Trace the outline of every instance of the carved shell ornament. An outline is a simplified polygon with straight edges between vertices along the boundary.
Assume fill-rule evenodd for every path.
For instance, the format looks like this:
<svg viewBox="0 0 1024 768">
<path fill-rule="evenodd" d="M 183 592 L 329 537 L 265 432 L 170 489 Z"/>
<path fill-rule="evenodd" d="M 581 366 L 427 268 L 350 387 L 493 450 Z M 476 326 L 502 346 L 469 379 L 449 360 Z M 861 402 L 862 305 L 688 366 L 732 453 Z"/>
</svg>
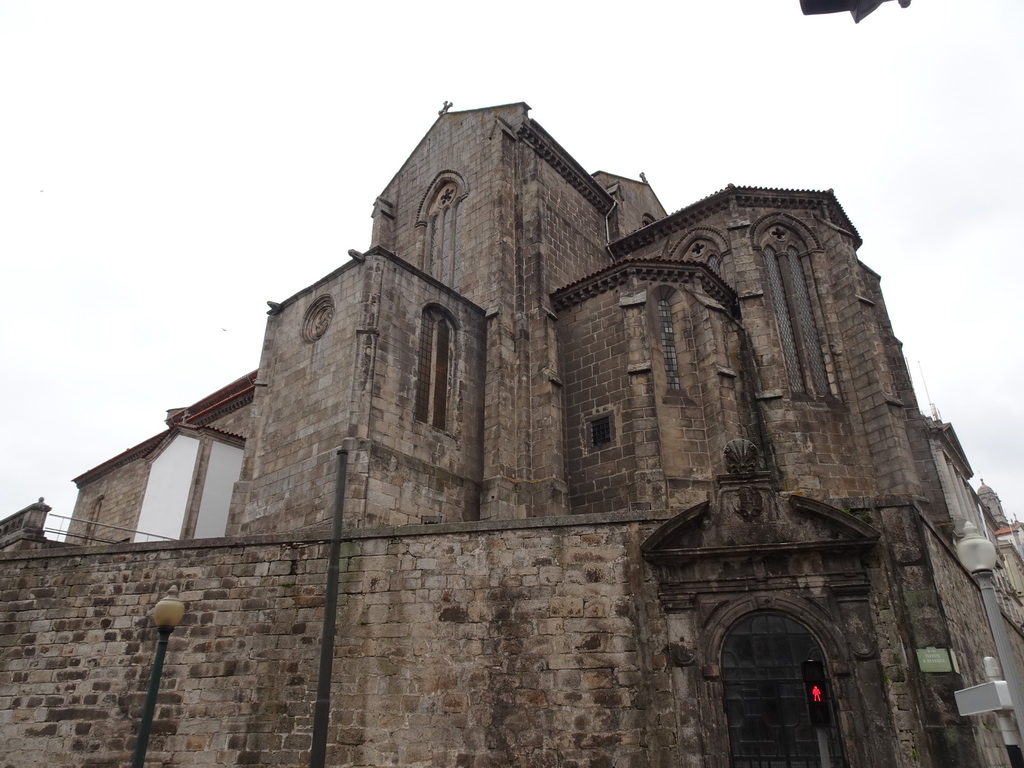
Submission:
<svg viewBox="0 0 1024 768">
<path fill-rule="evenodd" d="M 325 295 L 316 299 L 310 306 L 305 315 L 302 332 L 303 338 L 310 342 L 315 341 L 323 336 L 331 323 L 335 309 L 333 299 L 329 296 Z"/>
<path fill-rule="evenodd" d="M 757 447 L 750 441 L 743 439 L 735 439 L 728 442 L 724 449 L 724 453 L 727 471 L 731 474 L 739 474 L 752 473 L 758 471 L 760 453 Z"/>
</svg>

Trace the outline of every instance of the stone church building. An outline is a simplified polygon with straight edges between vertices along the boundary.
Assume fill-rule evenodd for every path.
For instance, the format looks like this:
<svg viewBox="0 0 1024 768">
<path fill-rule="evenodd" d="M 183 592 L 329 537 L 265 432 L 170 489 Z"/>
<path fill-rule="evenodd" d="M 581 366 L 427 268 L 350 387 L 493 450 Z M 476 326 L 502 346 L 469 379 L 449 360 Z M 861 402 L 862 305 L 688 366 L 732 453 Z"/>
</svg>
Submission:
<svg viewBox="0 0 1024 768">
<path fill-rule="evenodd" d="M 952 691 L 985 681 L 981 656 L 994 654 L 979 593 L 952 550 L 966 520 L 992 532 L 1007 525 L 997 495 L 968 485 L 973 472 L 951 426 L 921 414 L 874 272 L 857 259 L 861 238 L 833 193 L 730 186 L 669 214 L 646 181 L 586 170 L 518 104 L 460 112 L 444 111 L 373 204 L 372 245 L 311 286 L 271 306 L 259 369 L 194 404 L 167 412 L 166 430 L 75 478 L 81 490 L 66 544 L 35 537 L 42 503 L 0 523 L 0 766 L 123 766 L 132 748 L 156 636 L 148 612 L 170 585 L 179 585 L 187 616 L 171 638 L 150 749 L 152 764 L 175 766 L 309 765 L 333 518 L 342 519 L 339 598 L 334 639 L 327 766 L 463 768 L 808 768 L 819 765 L 819 742 L 805 705 L 802 662 L 821 661 L 830 723 L 822 727 L 833 767 L 1007 765 L 993 717 L 959 717 Z M 1022 649 L 1018 592 L 1001 579 L 1007 627 Z"/>
</svg>

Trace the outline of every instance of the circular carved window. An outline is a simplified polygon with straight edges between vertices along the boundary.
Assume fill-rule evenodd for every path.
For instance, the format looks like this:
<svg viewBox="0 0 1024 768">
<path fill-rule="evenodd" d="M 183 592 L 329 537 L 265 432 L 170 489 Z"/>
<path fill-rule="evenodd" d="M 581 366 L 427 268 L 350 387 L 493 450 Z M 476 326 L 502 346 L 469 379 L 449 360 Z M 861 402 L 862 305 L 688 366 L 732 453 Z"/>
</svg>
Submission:
<svg viewBox="0 0 1024 768">
<path fill-rule="evenodd" d="M 330 325 L 334 312 L 334 301 L 330 296 L 324 295 L 316 299 L 307 310 L 304 319 L 302 333 L 304 339 L 310 342 L 315 341 L 322 337 Z"/>
</svg>

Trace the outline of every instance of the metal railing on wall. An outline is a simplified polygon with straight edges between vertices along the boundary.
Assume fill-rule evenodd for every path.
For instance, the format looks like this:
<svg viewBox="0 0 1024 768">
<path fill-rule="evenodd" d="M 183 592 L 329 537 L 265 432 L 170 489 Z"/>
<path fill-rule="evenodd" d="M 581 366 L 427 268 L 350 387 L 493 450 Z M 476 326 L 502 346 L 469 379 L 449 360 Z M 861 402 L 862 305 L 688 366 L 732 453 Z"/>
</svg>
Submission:
<svg viewBox="0 0 1024 768">
<path fill-rule="evenodd" d="M 47 518 L 55 518 L 68 521 L 66 529 L 48 527 L 44 528 L 44 533 L 63 536 L 64 540 L 73 539 L 78 543 L 98 543 L 111 544 L 132 541 L 136 542 L 145 541 L 175 541 L 177 537 L 172 537 L 155 534 L 135 529 L 109 524 L 83 520 L 50 512 Z M 115 531 L 125 533 L 130 535 L 116 538 L 107 538 L 100 534 L 108 531 Z M 76 527 L 80 527 L 86 532 L 82 533 L 72 530 L 73 523 Z M 98 532 L 94 529 L 104 529 Z"/>
</svg>

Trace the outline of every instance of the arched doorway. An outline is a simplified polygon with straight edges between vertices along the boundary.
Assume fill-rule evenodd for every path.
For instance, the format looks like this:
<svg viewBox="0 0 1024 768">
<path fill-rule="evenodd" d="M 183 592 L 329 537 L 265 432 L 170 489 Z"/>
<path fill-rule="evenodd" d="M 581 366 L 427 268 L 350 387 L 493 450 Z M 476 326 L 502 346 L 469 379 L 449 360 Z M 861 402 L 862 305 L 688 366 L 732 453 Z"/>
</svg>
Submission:
<svg viewBox="0 0 1024 768">
<path fill-rule="evenodd" d="M 803 692 L 802 661 L 824 661 L 820 647 L 812 635 L 799 623 L 779 613 L 756 613 L 743 618 L 727 633 L 722 650 L 722 677 L 728 723 L 733 768 L 817 768 L 821 765 L 816 729 L 810 724 Z M 834 701 L 830 701 L 833 725 L 825 729 L 832 768 L 844 765 L 836 722 Z"/>
</svg>

